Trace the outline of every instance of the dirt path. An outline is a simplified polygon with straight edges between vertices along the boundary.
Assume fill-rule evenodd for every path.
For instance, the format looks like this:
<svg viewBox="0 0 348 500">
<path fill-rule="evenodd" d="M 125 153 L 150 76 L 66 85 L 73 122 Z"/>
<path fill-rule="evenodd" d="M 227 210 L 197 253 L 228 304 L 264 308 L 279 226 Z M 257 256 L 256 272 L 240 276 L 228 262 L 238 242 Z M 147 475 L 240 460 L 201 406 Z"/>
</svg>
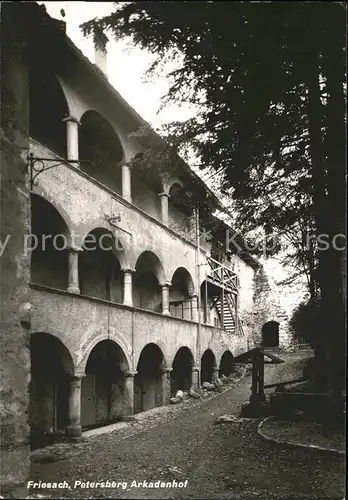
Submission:
<svg viewBox="0 0 348 500">
<path fill-rule="evenodd" d="M 239 499 L 262 498 L 266 499 L 305 498 L 343 498 L 344 477 L 343 460 L 331 456 L 305 450 L 278 448 L 261 440 L 256 433 L 257 421 L 245 421 L 235 424 L 214 425 L 216 418 L 223 414 L 239 414 L 241 403 L 248 399 L 250 391 L 249 375 L 231 390 L 201 404 L 180 409 L 175 416 L 170 417 L 164 412 L 157 424 L 125 439 L 117 432 L 102 435 L 89 441 L 84 452 L 63 462 L 32 465 L 32 479 L 44 481 L 67 481 L 71 489 L 51 490 L 34 490 L 42 495 L 58 498 L 160 498 L 173 499 L 188 498 Z M 303 363 L 302 357 L 289 356 L 289 361 L 282 365 L 266 367 L 266 382 L 295 377 Z M 187 488 L 165 488 L 131 487 L 133 481 L 168 482 L 174 480 L 181 483 L 187 480 Z M 119 488 L 73 488 L 75 480 L 86 482 L 118 481 L 124 483 L 125 490 L 120 483 Z"/>
</svg>

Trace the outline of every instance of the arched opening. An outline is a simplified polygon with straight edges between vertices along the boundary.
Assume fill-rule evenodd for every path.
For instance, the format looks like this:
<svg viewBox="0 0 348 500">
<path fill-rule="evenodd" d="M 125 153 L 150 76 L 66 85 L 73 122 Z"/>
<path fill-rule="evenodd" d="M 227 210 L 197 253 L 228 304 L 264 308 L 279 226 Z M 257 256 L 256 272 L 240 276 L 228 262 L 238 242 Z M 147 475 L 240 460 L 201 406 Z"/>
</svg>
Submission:
<svg viewBox="0 0 348 500">
<path fill-rule="evenodd" d="M 160 406 L 163 404 L 162 384 L 162 372 L 161 370 L 165 365 L 163 353 L 159 347 L 155 344 L 151 343 L 146 345 L 142 351 L 139 360 L 137 368 L 137 375 L 135 376 L 134 387 L 134 412 L 137 413 L 148 410 L 152 408 Z"/>
<path fill-rule="evenodd" d="M 144 251 L 139 257 L 136 264 L 136 268 L 133 283 L 133 300 L 135 306 L 144 309 L 160 312 L 161 310 L 162 297 L 159 282 L 163 277 L 163 267 L 156 255 L 149 251 Z"/>
<path fill-rule="evenodd" d="M 81 163 L 81 168 L 87 173 L 103 184 L 117 193 L 121 195 L 122 187 L 122 181 L 121 162 L 123 158 L 123 151 L 121 143 L 114 129 L 104 117 L 94 110 L 90 110 L 85 113 L 80 120 L 81 124 L 79 128 L 79 156 L 81 160 L 91 160 L 95 166 L 93 167 L 86 163 Z"/>
<path fill-rule="evenodd" d="M 32 236 L 28 242 L 33 249 L 31 253 L 31 281 L 35 283 L 63 290 L 66 290 L 68 283 L 68 253 L 67 249 L 69 232 L 66 223 L 56 209 L 46 200 L 40 196 L 31 194 L 31 232 Z"/>
<path fill-rule="evenodd" d="M 105 340 L 98 343 L 92 350 L 88 359 L 85 372 L 86 376 L 82 379 L 81 396 L 81 425 L 84 427 L 90 427 L 99 426 L 118 421 L 123 416 L 129 413 L 126 403 L 125 384 L 124 372 L 128 369 L 128 364 L 125 356 L 120 346 L 111 340 Z"/>
<path fill-rule="evenodd" d="M 183 232 L 187 234 L 190 229 L 190 218 L 192 211 L 192 200 L 190 200 L 187 189 L 185 189 L 182 185 L 178 183 L 174 183 L 171 187 L 169 191 L 168 209 L 169 225 L 170 228 L 178 232 Z M 192 234 L 193 238 L 195 238 L 195 234 Z"/>
<path fill-rule="evenodd" d="M 262 328 L 262 345 L 265 347 L 279 347 L 279 323 L 275 321 L 270 321 L 266 323 L 265 323 Z"/>
<path fill-rule="evenodd" d="M 219 378 L 223 375 L 228 376 L 233 372 L 234 364 L 234 358 L 231 352 L 229 351 L 225 351 L 222 356 L 220 363 L 219 372 Z"/>
<path fill-rule="evenodd" d="M 29 135 L 62 157 L 66 158 L 66 125 L 62 120 L 69 114 L 65 96 L 57 79 L 51 72 L 40 63 L 40 57 L 36 57 L 36 62 L 31 62 L 29 74 Z"/>
<path fill-rule="evenodd" d="M 131 187 L 133 204 L 158 220 L 160 220 L 161 208 L 161 202 L 158 193 L 160 193 L 162 184 L 160 173 L 156 167 L 154 167 L 153 161 L 149 162 L 144 153 L 137 153 L 133 158 L 131 182 Z"/>
<path fill-rule="evenodd" d="M 114 235 L 109 231 L 97 228 L 90 232 L 85 238 L 83 244 L 83 250 L 79 256 L 79 273 L 81 294 L 106 300 L 118 303 L 122 303 L 123 291 L 123 278 L 119 261 L 117 256 L 120 257 L 123 252 L 120 248 L 116 249 Z M 121 244 L 117 241 L 118 248 Z"/>
<path fill-rule="evenodd" d="M 214 369 L 216 365 L 216 359 L 214 353 L 209 349 L 207 350 L 206 350 L 202 356 L 201 361 L 201 383 L 206 382 L 212 382 Z"/>
<path fill-rule="evenodd" d="M 68 406 L 70 386 L 69 385 L 70 376 L 74 371 L 73 361 L 69 352 L 59 339 L 51 335 L 44 333 L 32 333 L 30 339 L 31 371 L 31 378 L 29 386 L 30 400 L 29 413 L 30 435 L 30 440 L 32 449 L 38 448 L 50 443 L 57 433 L 63 433 L 65 428 L 68 424 Z"/>
<path fill-rule="evenodd" d="M 171 285 L 169 299 L 170 312 L 172 316 L 179 318 L 191 320 L 192 318 L 192 310 L 190 297 L 191 297 L 194 291 L 194 287 L 192 278 L 189 272 L 185 268 L 181 267 L 174 272 L 171 282 Z"/>
<path fill-rule="evenodd" d="M 186 392 L 191 388 L 192 384 L 192 371 L 194 364 L 194 359 L 191 350 L 187 347 L 181 347 L 176 354 L 173 362 L 170 382 L 171 390 L 171 395 L 174 396 L 179 389 Z"/>
</svg>

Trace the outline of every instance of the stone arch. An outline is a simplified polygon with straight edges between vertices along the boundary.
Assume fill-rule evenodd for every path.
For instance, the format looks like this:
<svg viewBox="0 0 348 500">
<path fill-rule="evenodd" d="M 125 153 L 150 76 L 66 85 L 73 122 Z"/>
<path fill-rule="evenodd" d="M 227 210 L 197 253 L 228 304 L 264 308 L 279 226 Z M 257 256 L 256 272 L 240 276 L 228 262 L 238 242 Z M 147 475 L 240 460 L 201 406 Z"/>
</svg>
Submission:
<svg viewBox="0 0 348 500">
<path fill-rule="evenodd" d="M 166 277 L 162 263 L 158 256 L 153 251 L 146 250 L 141 253 L 136 260 L 134 276 L 133 277 L 133 297 L 134 305 L 143 309 L 152 310 L 157 312 L 161 311 L 162 296 L 161 293 L 160 286 L 166 284 Z"/>
<path fill-rule="evenodd" d="M 230 350 L 227 350 L 222 354 L 219 367 L 219 377 L 223 376 L 221 375 L 229 376 L 232 372 L 233 371 L 234 357 Z"/>
<path fill-rule="evenodd" d="M 77 364 L 77 372 L 82 375 L 85 374 L 86 365 L 90 354 L 96 345 L 103 341 L 108 340 L 112 340 L 114 343 L 119 345 L 124 355 L 125 359 L 124 365 L 123 367 L 125 371 L 132 369 L 132 362 L 128 352 L 127 346 L 124 340 L 116 334 L 113 334 L 111 339 L 107 333 L 99 331 L 96 331 L 88 336 L 87 340 L 82 346 Z"/>
<path fill-rule="evenodd" d="M 160 406 L 165 403 L 163 396 L 162 378 L 166 365 L 164 354 L 158 345 L 154 343 L 150 343 L 145 345 L 140 354 L 137 366 L 137 373 L 134 382 L 134 411 L 137 413 L 156 407 Z"/>
<path fill-rule="evenodd" d="M 185 267 L 181 266 L 180 265 L 173 273 L 171 279 L 172 287 L 174 282 L 177 275 L 179 280 L 180 281 L 186 286 L 188 294 L 190 297 L 194 296 L 196 292 L 194 282 L 191 273 Z"/>
<path fill-rule="evenodd" d="M 31 281 L 38 284 L 64 290 L 66 290 L 68 285 L 68 250 L 71 234 L 68 226 L 58 210 L 45 198 L 36 194 L 31 194 L 31 232 L 32 236 L 29 242 L 31 250 Z"/>
<path fill-rule="evenodd" d="M 263 347 L 279 347 L 279 326 L 280 326 L 279 322 L 271 320 L 263 324 L 262 329 L 262 343 Z"/>
<path fill-rule="evenodd" d="M 88 160 L 93 163 L 93 167 L 87 163 L 81 163 L 80 168 L 101 183 L 118 194 L 122 194 L 122 183 L 121 164 L 124 160 L 124 150 L 120 139 L 112 124 L 98 111 L 94 109 L 90 109 L 84 112 L 80 119 L 79 136 L 79 158 L 82 160 Z"/>
<path fill-rule="evenodd" d="M 123 276 L 122 269 L 126 263 L 125 250 L 121 247 L 120 242 L 109 229 L 96 227 L 86 235 L 82 243 L 82 251 L 79 256 L 79 267 L 80 289 L 83 295 L 91 296 L 118 303 L 123 303 Z"/>
<path fill-rule="evenodd" d="M 30 338 L 31 376 L 29 386 L 30 401 L 29 410 L 30 438 L 32 448 L 37 448 L 49 443 L 51 438 L 56 432 L 64 430 L 68 423 L 68 406 L 71 376 L 75 374 L 75 367 L 73 359 L 69 350 L 59 338 L 45 332 L 32 332 Z"/>
<path fill-rule="evenodd" d="M 61 204 L 58 200 L 54 199 L 48 191 L 42 186 L 35 186 L 33 191 L 30 194 L 31 200 L 37 197 L 42 198 L 46 202 L 50 204 L 56 211 L 64 222 L 66 226 L 67 232 L 66 230 L 66 235 L 68 239 L 69 246 L 71 242 L 71 236 L 74 230 L 74 225 L 71 218 L 69 214 Z"/>
<path fill-rule="evenodd" d="M 130 408 L 128 397 L 126 394 L 126 376 L 129 371 L 129 365 L 125 353 L 118 343 L 109 338 L 97 342 L 90 351 L 85 366 L 85 376 L 82 380 L 81 395 L 81 423 L 83 427 L 104 425 L 118 420 L 126 414 L 129 414 Z"/>
<path fill-rule="evenodd" d="M 29 129 L 30 136 L 37 140 L 62 157 L 66 157 L 67 150 L 66 137 L 66 126 L 63 120 L 69 113 L 69 105 L 63 88 L 59 79 L 48 68 L 39 58 L 33 56 L 29 65 L 29 87 L 30 99 L 29 122 Z"/>
<path fill-rule="evenodd" d="M 195 294 L 195 286 L 191 275 L 185 267 L 178 267 L 174 272 L 171 279 L 171 285 L 169 295 L 169 308 L 172 316 L 190 320 L 196 317 L 196 311 L 192 311 L 192 304 L 191 299 Z"/>
<path fill-rule="evenodd" d="M 207 349 L 203 354 L 201 358 L 201 383 L 207 382 L 211 383 L 213 380 L 213 374 L 214 370 L 216 367 L 216 357 L 212 350 L 211 349 Z"/>
<path fill-rule="evenodd" d="M 163 192 L 169 195 L 171 190 L 174 186 L 177 186 L 181 188 L 184 188 L 184 184 L 183 183 L 180 179 L 174 178 L 168 179 L 170 178 L 167 178 L 163 180 Z"/>
<path fill-rule="evenodd" d="M 178 350 L 175 355 L 172 366 L 171 378 L 171 382 L 170 386 L 171 390 L 171 395 L 174 396 L 179 389 L 186 392 L 191 388 L 192 384 L 192 372 L 195 365 L 193 353 L 192 353 L 191 349 L 186 346 L 181 346 Z"/>
<path fill-rule="evenodd" d="M 167 278 L 162 261 L 162 260 L 155 252 L 150 249 L 146 249 L 141 251 L 136 257 L 134 268 L 136 269 L 142 259 L 147 260 L 143 264 L 144 266 L 148 266 L 154 273 L 159 283 L 159 284 L 163 284 L 167 283 Z"/>
</svg>

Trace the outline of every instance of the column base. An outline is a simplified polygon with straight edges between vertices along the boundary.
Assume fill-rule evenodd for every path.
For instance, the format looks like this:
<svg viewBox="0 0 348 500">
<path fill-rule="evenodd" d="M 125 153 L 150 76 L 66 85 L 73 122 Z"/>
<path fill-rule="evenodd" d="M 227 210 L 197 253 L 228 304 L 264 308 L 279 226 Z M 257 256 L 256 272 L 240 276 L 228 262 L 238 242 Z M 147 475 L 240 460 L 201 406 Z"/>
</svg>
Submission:
<svg viewBox="0 0 348 500">
<path fill-rule="evenodd" d="M 82 434 L 82 429 L 81 425 L 70 425 L 65 428 L 65 433 L 66 437 L 73 438 L 81 438 Z"/>
<path fill-rule="evenodd" d="M 72 285 L 67 288 L 67 292 L 76 294 L 80 294 L 80 289 L 77 287 Z"/>
<path fill-rule="evenodd" d="M 132 197 L 129 195 L 122 195 L 122 198 L 129 203 L 132 203 Z"/>
</svg>

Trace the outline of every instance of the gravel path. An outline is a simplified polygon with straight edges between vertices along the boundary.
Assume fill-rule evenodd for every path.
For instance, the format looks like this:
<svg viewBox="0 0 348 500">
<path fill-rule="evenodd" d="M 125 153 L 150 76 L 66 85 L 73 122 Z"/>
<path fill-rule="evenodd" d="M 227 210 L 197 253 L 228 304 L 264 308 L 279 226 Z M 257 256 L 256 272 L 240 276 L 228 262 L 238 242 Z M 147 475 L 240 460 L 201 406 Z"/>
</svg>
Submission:
<svg viewBox="0 0 348 500">
<path fill-rule="evenodd" d="M 66 481 L 71 488 L 57 490 L 37 489 L 30 492 L 53 498 L 134 498 L 182 499 L 186 498 L 241 499 L 260 498 L 265 499 L 344 498 L 344 468 L 343 459 L 307 450 L 279 448 L 262 440 L 256 435 L 257 421 L 248 419 L 235 423 L 214 425 L 214 421 L 222 414 L 239 414 L 242 402 L 248 399 L 250 392 L 250 375 L 232 389 L 213 398 L 197 404 L 179 405 L 174 409 L 162 409 L 154 419 L 148 418 L 140 430 L 136 431 L 129 427 L 126 433 L 118 432 L 102 435 L 87 441 L 83 453 L 61 462 L 42 464 L 32 463 L 31 480 L 51 482 Z M 296 376 L 303 363 L 301 356 L 289 355 L 287 364 L 266 366 L 266 383 Z M 187 482 L 187 488 L 165 488 L 131 487 L 132 481 L 169 482 Z M 76 480 L 83 482 L 112 481 L 126 483 L 115 488 L 73 488 Z"/>
</svg>

